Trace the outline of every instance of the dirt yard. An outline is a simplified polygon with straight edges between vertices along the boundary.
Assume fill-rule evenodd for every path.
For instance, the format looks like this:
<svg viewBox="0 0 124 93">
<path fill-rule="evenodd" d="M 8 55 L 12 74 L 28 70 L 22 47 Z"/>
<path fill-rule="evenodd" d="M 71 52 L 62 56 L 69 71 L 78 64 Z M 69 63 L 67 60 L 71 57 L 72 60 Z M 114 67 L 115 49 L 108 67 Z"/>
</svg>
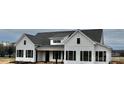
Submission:
<svg viewBox="0 0 124 93">
<path fill-rule="evenodd" d="M 0 57 L 0 64 L 11 64 L 9 63 L 15 60 L 15 58 L 4 57 Z"/>
<path fill-rule="evenodd" d="M 124 57 L 112 57 L 112 63 L 115 64 L 124 64 Z"/>
</svg>

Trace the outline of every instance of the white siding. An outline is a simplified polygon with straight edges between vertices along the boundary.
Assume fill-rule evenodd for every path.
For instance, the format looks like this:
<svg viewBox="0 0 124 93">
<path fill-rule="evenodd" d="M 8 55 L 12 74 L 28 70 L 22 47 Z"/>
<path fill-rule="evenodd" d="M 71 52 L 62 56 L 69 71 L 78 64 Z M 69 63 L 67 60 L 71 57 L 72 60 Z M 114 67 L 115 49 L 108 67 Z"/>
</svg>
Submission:
<svg viewBox="0 0 124 93">
<path fill-rule="evenodd" d="M 77 31 L 76 35 L 75 35 L 64 45 L 69 46 L 73 46 L 77 47 L 84 46 L 89 46 L 90 47 L 94 45 L 87 39 L 87 38 L 83 36 L 78 32 Z M 80 44 L 77 44 L 77 38 L 80 38 Z"/>
<path fill-rule="evenodd" d="M 94 63 L 92 62 L 86 62 L 80 61 L 80 51 L 93 51 L 94 50 L 94 46 L 92 42 L 89 41 L 91 40 L 89 40 L 78 32 L 65 44 L 65 50 L 64 59 L 64 63 L 67 64 L 74 64 L 87 63 L 85 64 Z M 66 60 L 66 51 L 76 51 L 76 61 L 72 61 Z M 77 38 L 80 38 L 80 44 L 77 44 Z"/>
<path fill-rule="evenodd" d="M 78 32 L 67 42 L 66 41 L 64 52 L 65 50 L 64 59 L 64 63 L 67 64 L 97 64 L 95 63 L 99 64 L 103 63 L 102 64 L 104 63 L 105 64 L 109 62 L 110 60 L 111 62 L 111 50 L 108 49 L 108 48 L 100 46 L 100 45 L 95 46 L 91 41 L 84 36 L 82 35 Z M 107 58 L 106 62 L 95 62 L 95 51 L 100 51 L 98 50 L 106 51 L 107 52 L 106 56 L 107 54 Z M 85 61 L 80 61 L 80 51 L 91 51 L 92 53 L 92 61 L 91 62 Z M 76 51 L 76 61 L 72 61 L 66 60 L 66 51 Z M 77 44 L 77 38 L 80 38 L 80 44 Z"/>
<path fill-rule="evenodd" d="M 30 39 L 29 39 L 25 36 L 17 43 L 16 48 L 16 53 L 18 49 L 19 50 L 23 50 L 24 52 L 24 56 L 22 57 L 17 57 L 16 55 L 16 61 L 22 61 L 35 62 L 36 60 L 36 53 L 34 44 L 32 43 Z M 26 50 L 33 50 L 33 58 L 26 58 Z M 26 45 L 24 45 L 24 40 L 26 40 Z"/>
</svg>

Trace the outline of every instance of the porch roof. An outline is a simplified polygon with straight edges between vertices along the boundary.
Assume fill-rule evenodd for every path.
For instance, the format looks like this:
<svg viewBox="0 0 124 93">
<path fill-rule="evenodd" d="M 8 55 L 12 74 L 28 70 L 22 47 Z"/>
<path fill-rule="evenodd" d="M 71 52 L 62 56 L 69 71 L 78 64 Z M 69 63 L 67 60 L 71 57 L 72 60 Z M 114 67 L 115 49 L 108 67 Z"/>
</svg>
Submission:
<svg viewBox="0 0 124 93">
<path fill-rule="evenodd" d="M 35 49 L 38 51 L 64 51 L 64 45 L 47 45 L 45 46 L 41 46 Z"/>
</svg>

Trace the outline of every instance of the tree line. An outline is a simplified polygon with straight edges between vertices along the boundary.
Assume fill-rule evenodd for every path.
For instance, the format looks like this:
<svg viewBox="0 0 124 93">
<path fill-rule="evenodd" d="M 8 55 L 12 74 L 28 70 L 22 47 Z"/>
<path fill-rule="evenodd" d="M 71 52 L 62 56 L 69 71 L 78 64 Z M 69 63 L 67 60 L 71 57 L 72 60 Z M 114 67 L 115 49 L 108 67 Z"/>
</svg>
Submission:
<svg viewBox="0 0 124 93">
<path fill-rule="evenodd" d="M 15 46 L 13 44 L 5 46 L 2 44 L 0 44 L 0 57 L 5 57 L 6 56 L 11 57 L 15 56 Z"/>
</svg>

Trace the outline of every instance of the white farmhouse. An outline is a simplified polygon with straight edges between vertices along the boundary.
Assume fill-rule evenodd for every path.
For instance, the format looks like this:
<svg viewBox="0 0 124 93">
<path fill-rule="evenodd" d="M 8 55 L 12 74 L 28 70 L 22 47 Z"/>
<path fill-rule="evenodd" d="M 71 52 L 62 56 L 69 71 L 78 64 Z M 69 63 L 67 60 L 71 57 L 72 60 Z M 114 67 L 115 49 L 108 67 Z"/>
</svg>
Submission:
<svg viewBox="0 0 124 93">
<path fill-rule="evenodd" d="M 109 64 L 107 63 L 111 62 L 111 48 L 108 47 L 104 45 L 103 32 L 103 30 L 101 29 L 92 29 L 94 30 L 88 29 L 90 30 L 80 30 L 70 31 L 52 32 L 47 32 L 37 33 L 35 36 L 27 34 L 23 34 L 16 44 L 16 61 L 25 62 L 36 62 L 40 61 L 47 62 L 64 62 L 64 64 Z"/>
</svg>

